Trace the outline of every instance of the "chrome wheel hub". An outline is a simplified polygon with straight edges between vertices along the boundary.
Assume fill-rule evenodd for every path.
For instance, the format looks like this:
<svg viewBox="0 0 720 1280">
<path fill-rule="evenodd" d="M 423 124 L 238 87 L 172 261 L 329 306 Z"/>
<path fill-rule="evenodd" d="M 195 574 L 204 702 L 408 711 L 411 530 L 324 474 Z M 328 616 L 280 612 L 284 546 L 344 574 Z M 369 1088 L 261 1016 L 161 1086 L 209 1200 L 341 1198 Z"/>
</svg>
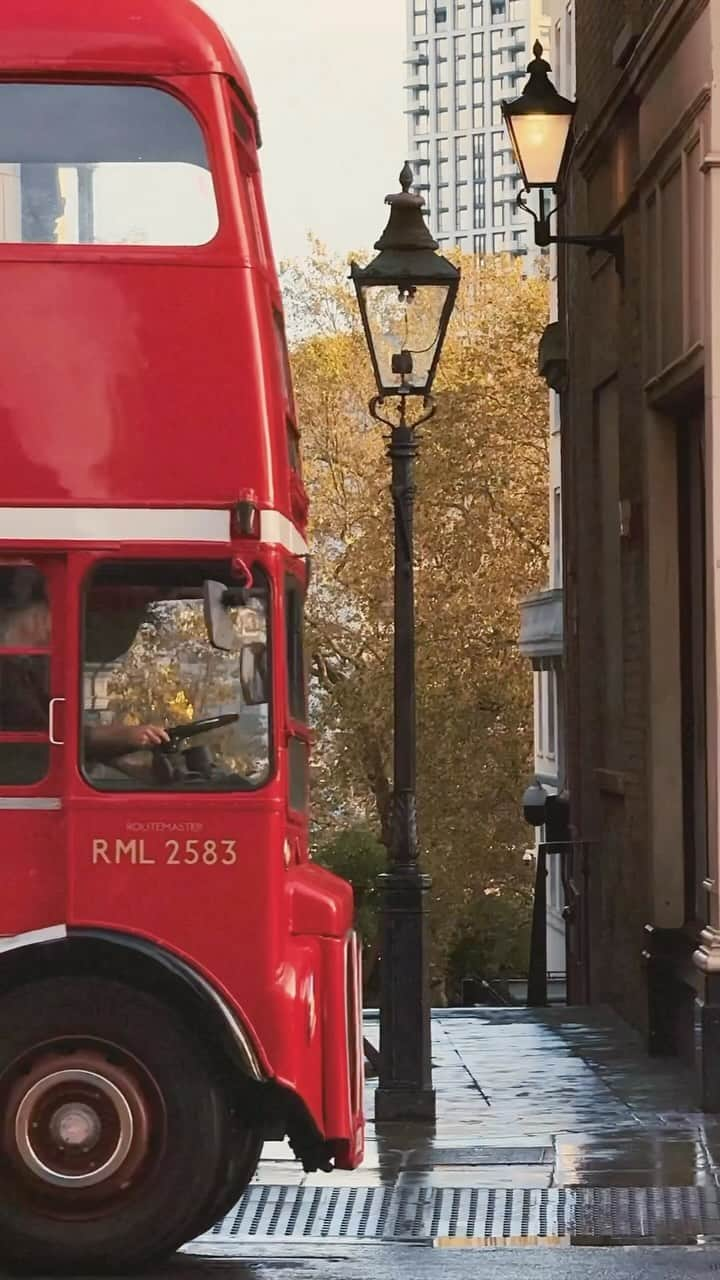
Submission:
<svg viewBox="0 0 720 1280">
<path fill-rule="evenodd" d="M 145 1179 L 163 1145 L 166 1121 L 163 1099 L 144 1065 L 112 1044 L 76 1039 L 33 1048 L 14 1063 L 0 1082 L 0 1147 L 15 1171 L 15 1188 L 43 1211 L 67 1220 L 81 1220 L 107 1212 Z"/>
<path fill-rule="evenodd" d="M 80 1068 L 65 1068 L 43 1076 L 28 1088 L 17 1107 L 14 1129 L 17 1152 L 27 1169 L 42 1181 L 54 1186 L 72 1188 L 90 1187 L 110 1179 L 121 1168 L 132 1148 L 135 1131 L 133 1112 L 124 1092 L 102 1072 Z"/>
</svg>

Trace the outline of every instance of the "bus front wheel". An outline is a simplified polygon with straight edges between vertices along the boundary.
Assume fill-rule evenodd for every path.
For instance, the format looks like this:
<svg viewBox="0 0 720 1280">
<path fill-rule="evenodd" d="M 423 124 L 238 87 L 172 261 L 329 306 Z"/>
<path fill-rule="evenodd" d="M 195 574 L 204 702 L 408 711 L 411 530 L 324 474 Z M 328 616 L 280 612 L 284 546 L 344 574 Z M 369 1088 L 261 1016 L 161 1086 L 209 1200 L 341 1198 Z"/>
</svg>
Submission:
<svg viewBox="0 0 720 1280">
<path fill-rule="evenodd" d="M 71 977 L 40 981 L 15 989 L 0 1000 L 0 1263 L 28 1271 L 112 1271 L 144 1265 L 167 1256 L 192 1235 L 199 1204 L 205 1203 L 226 1177 L 228 1117 L 225 1099 L 200 1048 L 166 1005 L 117 981 Z"/>
</svg>

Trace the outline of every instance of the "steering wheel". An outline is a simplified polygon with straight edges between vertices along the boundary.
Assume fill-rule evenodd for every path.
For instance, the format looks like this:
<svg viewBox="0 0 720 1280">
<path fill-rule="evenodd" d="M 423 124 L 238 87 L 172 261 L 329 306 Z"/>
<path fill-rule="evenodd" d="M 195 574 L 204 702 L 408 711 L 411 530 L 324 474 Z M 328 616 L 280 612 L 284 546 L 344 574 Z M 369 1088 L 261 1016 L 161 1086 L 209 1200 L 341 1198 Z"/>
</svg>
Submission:
<svg viewBox="0 0 720 1280">
<path fill-rule="evenodd" d="M 167 730 L 169 741 L 158 746 L 154 750 L 167 753 L 173 752 L 181 742 L 209 731 L 216 730 L 237 722 L 240 718 L 238 714 L 232 713 L 202 719 L 171 727 Z"/>
</svg>

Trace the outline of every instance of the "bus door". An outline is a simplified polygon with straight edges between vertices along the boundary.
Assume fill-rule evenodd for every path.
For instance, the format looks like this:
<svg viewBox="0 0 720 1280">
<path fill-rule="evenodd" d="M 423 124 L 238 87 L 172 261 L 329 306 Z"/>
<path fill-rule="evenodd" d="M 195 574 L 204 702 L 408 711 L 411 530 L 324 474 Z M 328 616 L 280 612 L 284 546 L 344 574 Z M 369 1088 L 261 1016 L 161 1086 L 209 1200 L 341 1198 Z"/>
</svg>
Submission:
<svg viewBox="0 0 720 1280">
<path fill-rule="evenodd" d="M 0 897 L 0 951 L 18 943 L 18 936 L 41 930 L 47 938 L 64 936 L 66 864 L 64 854 L 64 742 L 66 727 L 64 680 L 64 660 L 67 611 L 64 604 L 65 564 L 63 556 L 0 554 L 0 858 L 2 862 L 2 893 Z"/>
</svg>

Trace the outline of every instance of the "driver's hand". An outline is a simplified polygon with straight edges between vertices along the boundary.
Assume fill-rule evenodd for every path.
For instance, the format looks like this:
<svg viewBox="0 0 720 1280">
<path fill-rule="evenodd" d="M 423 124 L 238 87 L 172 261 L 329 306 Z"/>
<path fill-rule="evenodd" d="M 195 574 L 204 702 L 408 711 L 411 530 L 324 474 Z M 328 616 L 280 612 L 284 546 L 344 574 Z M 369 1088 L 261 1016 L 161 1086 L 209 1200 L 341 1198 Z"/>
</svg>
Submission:
<svg viewBox="0 0 720 1280">
<path fill-rule="evenodd" d="M 92 725 L 85 727 L 84 740 L 87 759 L 91 761 L 108 761 L 133 751 L 155 748 L 169 741 L 169 734 L 162 726 L 152 725 L 132 725 L 113 724 L 109 725 Z"/>
<path fill-rule="evenodd" d="M 169 736 L 166 730 L 160 726 L 147 724 L 136 726 L 123 726 L 122 737 L 127 745 L 125 749 L 151 748 L 169 742 Z"/>
</svg>

